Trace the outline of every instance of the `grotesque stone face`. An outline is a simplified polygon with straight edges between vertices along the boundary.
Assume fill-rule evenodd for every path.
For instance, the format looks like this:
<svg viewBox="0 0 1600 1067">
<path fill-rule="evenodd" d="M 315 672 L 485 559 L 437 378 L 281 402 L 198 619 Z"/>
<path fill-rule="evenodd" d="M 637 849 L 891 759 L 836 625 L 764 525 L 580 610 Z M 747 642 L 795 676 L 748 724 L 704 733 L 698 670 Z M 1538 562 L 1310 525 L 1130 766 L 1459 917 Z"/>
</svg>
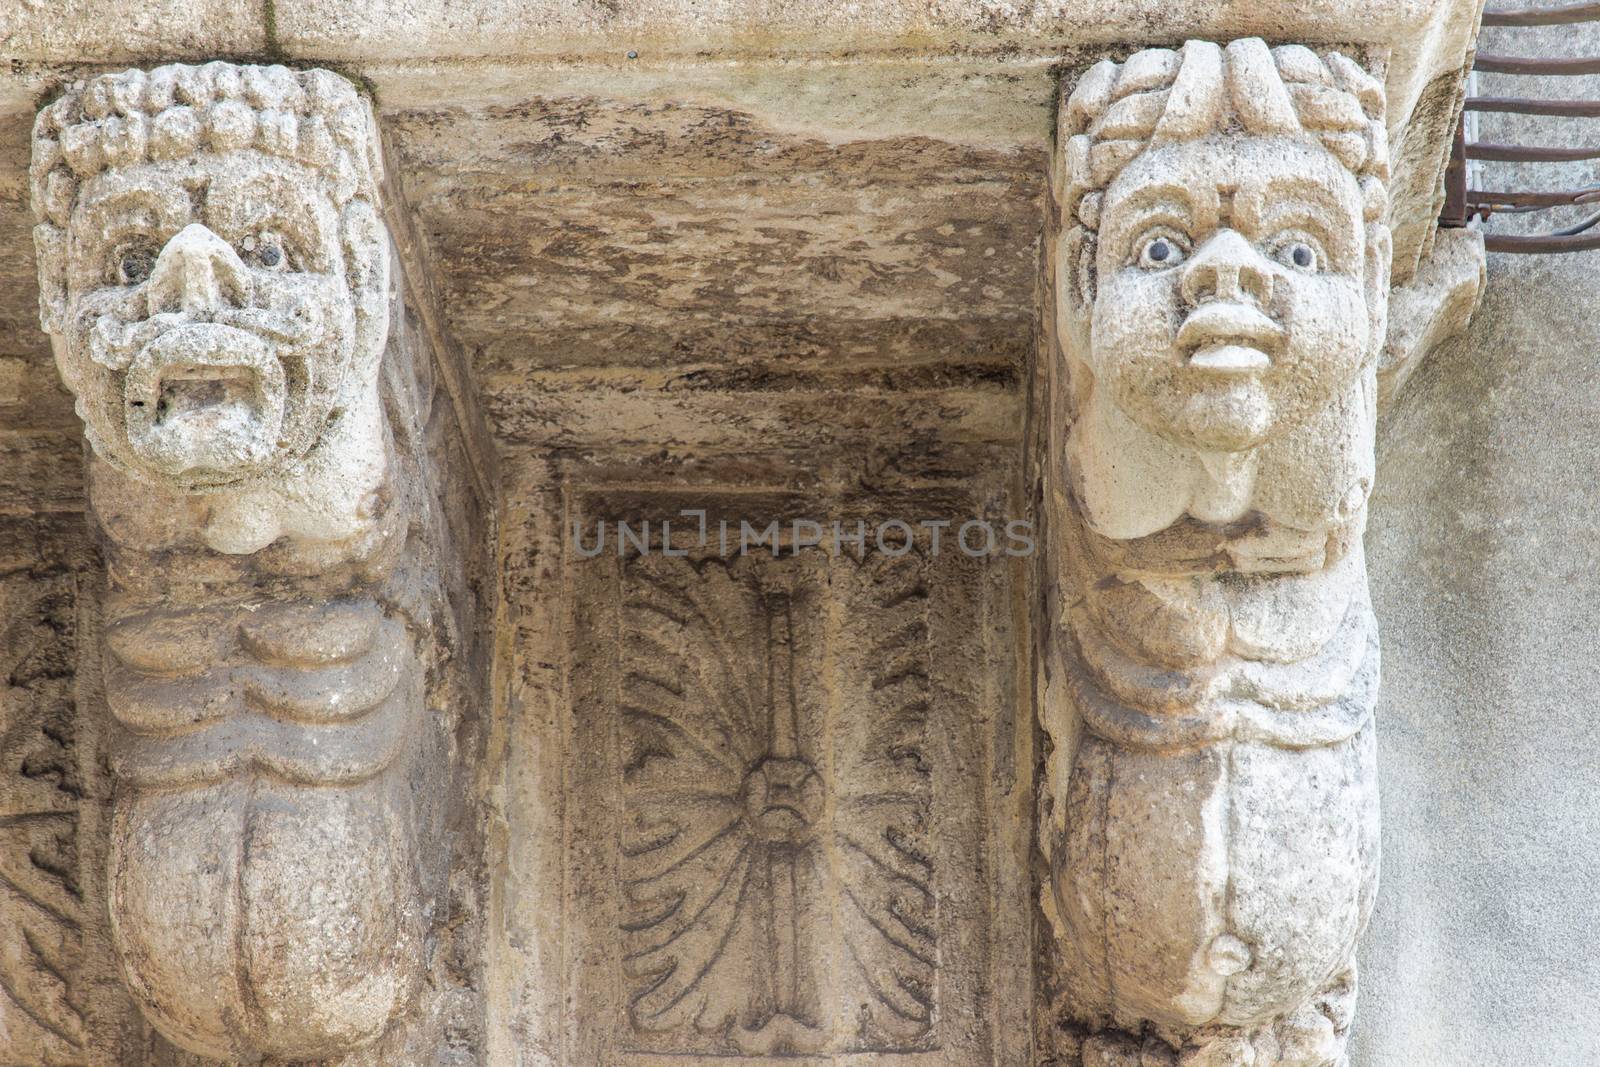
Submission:
<svg viewBox="0 0 1600 1067">
<path fill-rule="evenodd" d="M 374 119 L 349 82 L 331 73 L 218 63 L 107 73 L 77 84 L 41 111 L 35 124 L 31 184 L 41 288 L 41 317 L 96 452 L 116 467 L 156 484 L 185 491 L 268 488 L 302 482 L 315 447 L 371 414 L 387 324 L 388 242 L 376 208 L 381 169 Z M 252 537 L 227 539 L 232 551 L 274 531 L 257 522 Z M 327 497 L 326 486 L 300 495 Z"/>
<path fill-rule="evenodd" d="M 1223 135 L 1154 146 L 1128 165 L 1107 189 L 1100 220 L 1088 363 L 1113 403 L 1144 429 L 1186 447 L 1214 453 L 1246 451 L 1326 406 L 1346 390 L 1373 352 L 1368 302 L 1373 264 L 1367 245 L 1362 193 L 1356 178 L 1328 151 L 1302 138 Z"/>
<path fill-rule="evenodd" d="M 82 184 L 68 229 L 63 361 L 97 448 L 128 468 L 197 489 L 227 484 L 255 475 L 308 448 L 331 415 L 352 364 L 371 362 L 372 353 L 357 353 L 356 298 L 350 283 L 350 266 L 341 239 L 341 219 L 312 166 L 245 149 L 105 170 Z M 379 246 L 355 250 L 369 262 L 383 253 Z"/>
</svg>

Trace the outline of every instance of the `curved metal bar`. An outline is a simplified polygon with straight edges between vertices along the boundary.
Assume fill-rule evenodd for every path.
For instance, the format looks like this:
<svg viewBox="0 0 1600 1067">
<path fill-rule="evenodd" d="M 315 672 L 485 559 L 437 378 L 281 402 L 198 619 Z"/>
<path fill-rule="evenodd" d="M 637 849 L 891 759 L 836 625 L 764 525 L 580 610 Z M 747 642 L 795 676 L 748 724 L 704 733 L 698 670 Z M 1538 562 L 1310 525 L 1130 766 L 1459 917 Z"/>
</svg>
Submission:
<svg viewBox="0 0 1600 1067">
<path fill-rule="evenodd" d="M 1483 234 L 1487 251 L 1521 254 L 1561 253 L 1600 249 L 1600 213 L 1595 213 L 1568 227 L 1539 235 Z M 1525 192 L 1466 190 L 1464 204 L 1479 213 L 1521 214 L 1600 201 L 1600 188 L 1565 191 L 1535 191 Z M 1600 117 L 1600 101 L 1506 97 L 1478 97 L 1465 100 L 1465 111 L 1577 118 Z M 1483 54 L 1475 58 L 1472 69 L 1485 73 L 1515 75 L 1556 76 L 1600 74 L 1600 57 L 1552 59 Z M 1600 21 L 1600 3 L 1580 3 L 1558 7 L 1485 10 L 1482 17 L 1482 26 L 1521 27 L 1558 25 Z M 1564 162 L 1600 159 L 1600 148 L 1539 146 L 1487 143 L 1464 144 L 1462 153 L 1466 159 L 1512 162 Z"/>
<path fill-rule="evenodd" d="M 1600 3 L 1582 3 L 1560 7 L 1509 9 L 1491 9 L 1484 12 L 1482 22 L 1483 26 L 1541 26 L 1566 24 L 1600 20 Z"/>
<path fill-rule="evenodd" d="M 1570 58 L 1548 59 L 1479 54 L 1474 61 L 1473 70 L 1485 73 L 1524 75 L 1588 75 L 1600 73 L 1600 58 Z"/>
<path fill-rule="evenodd" d="M 1528 235 L 1508 235 L 1484 234 L 1486 251 L 1522 254 L 1572 252 L 1600 249 L 1600 233 L 1590 232 L 1572 236 L 1556 234 Z"/>
<path fill-rule="evenodd" d="M 1486 219 L 1493 216 L 1527 214 L 1553 210 L 1560 207 L 1583 206 L 1570 204 L 1523 206 L 1514 206 L 1498 204 L 1478 204 L 1471 207 L 1471 213 L 1479 215 Z"/>
<path fill-rule="evenodd" d="M 1470 97 L 1465 100 L 1464 109 L 1468 111 L 1566 117 L 1600 117 L 1600 101 L 1586 100 L 1538 99 L 1514 97 Z"/>
<path fill-rule="evenodd" d="M 1600 158 L 1600 147 L 1576 147 L 1528 146 L 1482 142 L 1470 142 L 1465 145 L 1465 158 L 1486 161 L 1529 162 L 1544 162 L 1579 161 Z"/>
<path fill-rule="evenodd" d="M 1600 213 L 1596 213 L 1577 224 L 1554 232 L 1554 236 L 1568 237 L 1583 233 L 1600 224 Z"/>
<path fill-rule="evenodd" d="M 1469 204 L 1476 206 L 1488 206 L 1501 205 L 1542 208 L 1580 205 L 1600 201 L 1600 188 L 1522 192 L 1506 191 L 1467 190 L 1466 199 Z"/>
</svg>

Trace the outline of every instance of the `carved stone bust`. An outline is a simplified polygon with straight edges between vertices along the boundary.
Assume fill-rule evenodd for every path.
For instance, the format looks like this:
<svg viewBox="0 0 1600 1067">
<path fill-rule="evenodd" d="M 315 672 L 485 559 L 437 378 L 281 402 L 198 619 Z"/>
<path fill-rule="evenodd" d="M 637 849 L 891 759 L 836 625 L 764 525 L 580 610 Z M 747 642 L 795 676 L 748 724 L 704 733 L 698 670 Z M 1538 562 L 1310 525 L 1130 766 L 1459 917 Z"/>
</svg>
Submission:
<svg viewBox="0 0 1600 1067">
<path fill-rule="evenodd" d="M 99 76 L 41 111 L 36 124 L 32 176 L 41 280 L 41 317 L 96 454 L 127 474 L 158 485 L 213 494 L 215 511 L 204 536 L 215 548 L 251 552 L 286 532 L 324 541 L 350 535 L 383 473 L 376 382 L 387 329 L 388 242 L 377 213 L 378 160 L 370 111 L 348 82 L 328 72 L 214 63 Z"/>
<path fill-rule="evenodd" d="M 1347 56 L 1251 39 L 1142 51 L 1088 70 L 1063 105 L 1055 190 L 1056 350 L 1050 372 L 1051 549 L 1058 556 L 1053 664 L 1044 717 L 1056 747 L 1050 770 L 1052 886 L 1045 903 L 1059 936 L 1066 1017 L 1083 1035 L 1083 1064 L 1269 1064 L 1334 1067 L 1352 1020 L 1354 945 L 1372 907 L 1378 848 L 1372 713 L 1379 663 L 1360 540 L 1372 480 L 1377 360 L 1385 335 L 1390 259 L 1383 87 Z"/>
<path fill-rule="evenodd" d="M 92 446 L 90 497 L 108 566 L 101 660 L 110 722 L 106 761 L 116 781 L 105 873 L 110 933 L 129 993 L 166 1040 L 195 1054 L 231 1062 L 393 1062 L 386 1041 L 404 1041 L 423 966 L 425 784 L 441 775 L 427 669 L 434 657 L 435 547 L 417 442 L 392 428 L 423 417 L 406 383 L 415 353 L 401 344 L 385 360 L 391 316 L 404 311 L 390 276 L 390 238 L 378 214 L 379 142 L 371 111 L 349 82 L 329 72 L 215 63 L 106 74 L 79 85 L 39 113 L 32 172 L 43 321 Z"/>
<path fill-rule="evenodd" d="M 1385 332 L 1390 246 L 1385 217 L 1386 142 L 1380 84 L 1346 57 L 1248 39 L 1223 46 L 1195 40 L 1180 50 L 1141 51 L 1124 64 L 1102 63 L 1086 73 L 1066 104 L 1057 311 L 1077 410 L 1067 443 L 1075 492 L 1091 529 L 1109 538 L 1132 539 L 1165 529 L 1187 516 L 1210 523 L 1233 523 L 1252 513 L 1318 539 L 1359 512 L 1371 483 L 1372 368 Z"/>
</svg>

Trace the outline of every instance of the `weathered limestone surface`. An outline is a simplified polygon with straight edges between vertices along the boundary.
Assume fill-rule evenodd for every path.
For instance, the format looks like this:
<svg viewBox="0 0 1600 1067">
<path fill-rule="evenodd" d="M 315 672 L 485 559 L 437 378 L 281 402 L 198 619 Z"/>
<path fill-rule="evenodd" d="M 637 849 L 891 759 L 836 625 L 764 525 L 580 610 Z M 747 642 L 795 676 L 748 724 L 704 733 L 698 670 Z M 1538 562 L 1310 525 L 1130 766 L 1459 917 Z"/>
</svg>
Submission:
<svg viewBox="0 0 1600 1067">
<path fill-rule="evenodd" d="M 630 483 L 638 468 L 512 457 L 503 527 L 507 657 L 503 803 L 512 828 L 497 875 L 495 916 L 509 949 L 495 964 L 507 987 L 490 1048 L 491 1062 L 650 1065 L 696 1062 L 878 1063 L 886 1056 L 926 1065 L 1029 1062 L 1031 982 L 1028 879 L 1031 733 L 1016 714 L 1014 559 L 969 557 L 955 550 L 953 526 L 937 551 L 923 529 L 917 548 L 897 558 L 793 545 L 794 518 L 836 515 L 848 530 L 895 516 L 946 521 L 1004 514 L 1003 476 L 882 469 L 782 481 L 758 465 L 699 462 L 676 489 Z M 783 525 L 783 547 L 724 558 L 717 549 L 720 522 Z M 650 522 L 653 550 L 618 552 L 612 521 Z M 710 544 L 696 544 L 697 519 L 678 516 L 681 508 L 706 508 Z M 661 555 L 661 521 L 670 521 L 683 559 Z M 567 524 L 578 524 L 587 559 L 575 554 Z M 596 552 L 596 523 L 607 523 L 607 542 Z"/>
<path fill-rule="evenodd" d="M 74 64 L 238 55 L 330 60 L 372 85 L 441 295 L 445 325 L 461 339 L 506 439 L 598 452 L 784 451 L 803 465 L 815 439 L 858 448 L 893 424 L 949 423 L 960 445 L 1009 443 L 1018 424 L 1017 383 L 1031 326 L 1044 147 L 1051 131 L 1057 67 L 1063 57 L 1218 31 L 1280 33 L 1291 19 L 1307 42 L 1415 42 L 1389 69 L 1391 101 L 1427 100 L 1445 123 L 1471 24 L 1470 5 L 1436 2 L 1260 6 L 1247 11 L 1201 4 L 1106 3 L 1091 17 L 1074 5 L 940 4 L 894 1 L 859 5 L 506 4 L 400 5 L 277 2 L 270 6 L 193 7 L 157 20 L 136 5 L 117 34 L 86 33 L 103 15 L 96 4 L 19 4 L 0 10 L 0 52 L 21 60 L 0 76 L 0 190 L 23 205 L 27 136 L 40 95 L 54 92 Z M 31 323 L 35 304 L 24 213 L 0 215 L 0 262 L 11 285 L 0 294 L 1 356 L 14 356 L 32 394 L 49 394 L 50 369 Z M 60 402 L 27 441 L 30 461 L 63 472 L 72 467 L 73 423 Z M 1417 167 L 1396 143 L 1396 174 L 1416 173 L 1405 216 L 1425 225 L 1433 216 L 1437 146 L 1419 139 Z M 1415 258 L 1424 232 L 1396 229 L 1397 264 Z M 943 441 L 910 433 L 906 463 Z M 814 404 L 840 412 L 838 431 L 807 417 Z M 727 425 L 726 439 L 695 427 Z M 68 485 L 58 476 L 22 485 Z"/>
<path fill-rule="evenodd" d="M 1074 1063 L 1086 1026 L 1063 1030 L 1054 931 L 1034 908 L 1050 876 L 1033 851 L 1039 748 L 1029 708 L 1029 567 L 920 548 L 900 562 L 804 550 L 738 560 L 573 551 L 571 525 L 674 518 L 686 506 L 738 521 L 1026 516 L 1033 503 L 1019 490 L 1058 77 L 1173 41 L 1261 36 L 1351 56 L 1378 76 L 1390 161 L 1383 216 L 1393 240 L 1391 328 L 1366 331 L 1359 408 L 1341 449 L 1291 449 L 1261 472 L 1158 461 L 1099 543 L 1127 571 L 1114 543 L 1179 506 L 1215 516 L 1270 495 L 1274 519 L 1325 510 L 1352 473 L 1370 480 L 1371 397 L 1435 395 L 1427 356 L 1478 292 L 1472 242 L 1432 239 L 1438 177 L 1475 10 L 1464 3 L 1163 4 L 1027 5 L 876 0 L 863 4 L 353 4 L 314 0 L 126 12 L 124 34 L 80 33 L 114 16 L 85 0 L 0 10 L 0 217 L 0 519 L 38 559 L 0 573 L 21 620 L 0 737 L 22 755 L 0 769 L 1 830 L 34 835 L 0 853 L 0 917 L 25 916 L 23 942 L 0 940 L 0 1063 L 190 1067 L 206 1062 L 154 1035 L 125 991 L 108 920 L 146 907 L 106 877 L 144 783 L 118 711 L 134 689 L 103 682 L 150 643 L 124 620 L 152 610 L 201 611 L 198 587 L 156 588 L 147 546 L 122 543 L 158 509 L 184 531 L 174 558 L 206 563 L 205 598 L 223 591 L 216 662 L 236 680 L 309 669 L 258 634 L 257 616 L 328 594 L 375 605 L 419 691 L 386 741 L 417 744 L 415 775 L 384 768 L 355 787 L 280 783 L 289 746 L 242 742 L 276 777 L 253 799 L 215 792 L 237 824 L 267 792 L 314 815 L 274 839 L 311 855 L 272 867 L 280 888 L 342 846 L 322 829 L 398 827 L 396 850 L 417 852 L 417 884 L 386 878 L 382 925 L 423 901 L 411 946 L 397 933 L 374 948 L 319 927 L 297 943 L 344 946 L 351 977 L 387 951 L 416 986 L 381 1043 L 345 1062 L 666 1067 L 686 1062 L 939 1065 Z M 325 494 L 298 476 L 267 502 L 253 488 L 206 516 L 219 488 L 190 461 L 219 442 L 247 458 L 278 446 L 237 421 L 220 437 L 134 431 L 144 450 L 122 462 L 205 493 L 150 494 L 97 459 L 84 482 L 80 429 L 40 331 L 26 168 L 35 109 L 73 80 L 110 68 L 220 57 L 334 64 L 370 89 L 391 172 L 380 201 L 396 268 L 376 422 L 387 429 L 353 454 L 395 464 L 393 555 L 354 565 L 342 548 L 284 574 L 295 543 L 372 517 L 302 505 Z M 1254 783 L 1273 786 L 1258 868 L 1277 872 L 1325 838 L 1281 844 L 1294 811 L 1349 849 L 1299 864 L 1305 886 L 1257 884 L 1269 912 L 1293 891 L 1343 904 L 1312 920 L 1285 904 L 1265 964 L 1210 936 L 1211 962 L 1273 972 L 1257 999 L 1203 1035 L 1185 1022 L 1129 1044 L 1161 990 L 1114 1019 L 1086 1062 L 1211 1057 L 1327 1063 L 1351 1011 L 1342 972 L 1369 893 L 1371 726 L 1328 744 L 1257 745 Z M 1472 1042 L 1431 1031 L 1463 985 L 1435 981 L 1426 1013 L 1406 996 L 1425 945 L 1388 932 L 1368 962 L 1352 1064 L 1465 1063 Z M 1324 567 L 1290 559 L 1312 578 L 1227 574 L 1220 593 L 1318 630 L 1317 581 L 1357 624 L 1330 644 L 1366 649 L 1358 502 Z M 1165 865 L 1193 807 L 1128 808 L 1130 910 L 1197 867 Z M 1485 951 L 1486 969 L 1517 966 L 1527 997 L 1471 1035 L 1510 1063 L 1558 953 Z M 229 1032 L 236 1061 L 349 1010 L 333 997 Z M 1108 658 L 1134 661 L 1161 641 L 1112 607 Z M 185 356 L 205 409 L 238 378 L 198 348 Z M 172 258 L 206 263 L 227 297 L 227 256 L 195 234 Z M 167 1017 L 147 987 L 143 1006 L 176 1040 L 222 1055 L 214 1039 Z M 1318 406 L 1311 375 L 1284 388 L 1285 423 Z M 1462 900 L 1414 867 L 1405 903 Z M 45 659 L 80 658 L 70 712 Z M 1577 1021 L 1547 1043 L 1576 1063 L 1588 1052 Z M 347 1053 L 389 1022 L 358 1024 L 320 1049 Z M 1159 953 L 1127 956 L 1161 978 L 1194 969 Z M 71 530 L 90 501 L 106 536 L 98 546 Z M 1344 675 L 1289 663 L 1269 669 L 1327 685 Z M 217 185 L 198 200 L 228 199 L 228 169 L 198 165 Z M 1168 169 L 1209 180 L 1203 165 L 1172 148 Z M 1150 757 L 1152 780 L 1205 781 Z M 1548 676 L 1566 680 L 1576 653 L 1561 645 Z M 1451 721 L 1415 683 L 1398 695 Z M 1422 826 L 1401 822 L 1406 850 L 1422 851 Z M 1353 152 L 1333 121 L 1327 151 Z M 493 435 L 471 425 L 477 392 Z M 478 706 L 492 679 L 493 723 Z"/>
<path fill-rule="evenodd" d="M 498 434 L 510 446 L 680 455 L 804 450 L 817 433 L 802 414 L 824 394 L 841 405 L 826 433 L 859 442 L 883 431 L 882 404 L 896 405 L 913 424 L 921 412 L 954 409 L 948 440 L 1003 441 L 1015 402 L 1009 392 L 1028 345 L 1035 267 L 1026 254 L 1036 234 L 1042 153 L 1011 146 L 962 146 L 916 136 L 841 145 L 785 132 L 730 108 L 580 99 L 531 102 L 474 114 L 458 105 L 397 113 L 392 128 L 421 227 L 447 262 L 444 295 L 453 331 L 470 352 Z"/>
<path fill-rule="evenodd" d="M 0 763 L 0 943 L 0 1049 L 10 1061 L 28 1057 L 40 1064 L 78 1063 L 86 1042 L 86 989 L 74 980 L 83 959 L 87 908 L 80 873 L 81 842 L 91 834 L 80 825 L 80 805 L 90 791 L 93 772 L 78 763 L 82 733 L 75 684 L 81 628 L 79 591 L 94 580 L 95 550 L 77 517 L 0 518 Z"/>
<path fill-rule="evenodd" d="M 1053 746 L 1041 806 L 1041 841 L 1051 866 L 1044 904 L 1058 939 L 1062 1055 L 1091 1067 L 1140 1064 L 1341 1065 L 1355 1002 L 1353 954 L 1377 889 L 1378 835 L 1374 719 L 1379 664 L 1361 545 L 1371 475 L 1378 367 L 1390 294 L 1389 161 L 1382 86 L 1365 60 L 1251 39 L 1147 51 L 1088 69 L 1062 101 L 1047 252 L 1054 314 L 1040 417 L 1045 530 L 1040 717 Z"/>
<path fill-rule="evenodd" d="M 985 1063 L 1008 1041 L 993 1031 L 991 966 L 1020 994 L 1026 976 L 993 955 L 1008 950 L 985 903 L 994 860 L 982 771 L 989 755 L 981 664 L 987 648 L 959 620 L 990 617 L 981 571 L 959 554 L 930 555 L 926 544 L 902 557 L 819 553 L 706 561 L 603 555 L 587 565 L 579 593 L 571 744 L 597 767 L 572 776 L 567 804 L 591 827 L 569 838 L 568 935 L 590 945 L 571 982 L 586 1010 L 568 1015 L 570 1062 L 657 1063 L 663 1055 L 896 1055 L 909 1064 Z M 606 513 L 598 500 L 586 502 L 585 514 Z"/>
</svg>

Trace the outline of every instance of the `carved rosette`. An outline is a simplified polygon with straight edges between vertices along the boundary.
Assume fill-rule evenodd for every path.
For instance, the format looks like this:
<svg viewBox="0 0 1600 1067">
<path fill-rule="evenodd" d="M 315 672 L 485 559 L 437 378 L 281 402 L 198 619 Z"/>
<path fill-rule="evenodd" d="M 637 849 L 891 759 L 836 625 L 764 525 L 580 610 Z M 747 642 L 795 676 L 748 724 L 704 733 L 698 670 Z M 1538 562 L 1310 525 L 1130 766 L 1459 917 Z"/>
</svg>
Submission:
<svg viewBox="0 0 1600 1067">
<path fill-rule="evenodd" d="M 1342 1062 L 1354 1001 L 1353 952 L 1372 906 L 1379 858 L 1373 723 L 1379 653 L 1360 542 L 1372 479 L 1377 367 L 1389 295 L 1388 166 L 1381 74 L 1347 55 L 1248 40 L 1149 50 L 1089 69 L 1062 103 L 1050 241 L 1055 341 L 1049 366 L 1046 456 L 1048 634 L 1042 719 L 1053 743 L 1041 837 L 1051 863 L 1045 903 L 1057 936 L 1059 1005 L 1084 1067 L 1333 1066 Z"/>
<path fill-rule="evenodd" d="M 418 790 L 438 781 L 437 747 L 427 743 L 428 669 L 435 656 L 436 576 L 424 467 L 407 427 L 418 418 L 409 352 L 388 343 L 399 288 L 390 282 L 390 241 L 378 214 L 379 148 L 371 111 L 349 83 L 331 73 L 217 63 L 102 75 L 43 109 L 35 126 L 33 188 L 43 321 L 93 447 L 89 497 L 109 565 L 103 664 L 115 790 L 108 879 L 111 933 L 130 989 L 154 1027 L 180 1047 L 217 1060 L 331 1060 L 377 1043 L 409 1007 L 421 979 L 424 910 Z"/>
</svg>

